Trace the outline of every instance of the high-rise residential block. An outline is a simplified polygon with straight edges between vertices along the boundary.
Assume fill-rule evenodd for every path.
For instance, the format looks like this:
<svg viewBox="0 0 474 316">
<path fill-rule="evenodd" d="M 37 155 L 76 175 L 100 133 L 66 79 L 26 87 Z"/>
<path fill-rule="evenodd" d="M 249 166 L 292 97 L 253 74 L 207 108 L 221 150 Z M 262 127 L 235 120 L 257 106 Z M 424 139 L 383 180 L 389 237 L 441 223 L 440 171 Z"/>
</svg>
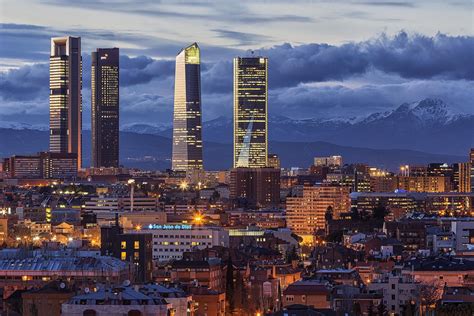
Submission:
<svg viewBox="0 0 474 316">
<path fill-rule="evenodd" d="M 303 188 L 302 196 L 296 197 L 290 197 L 286 199 L 287 217 L 287 227 L 303 238 L 305 242 L 311 243 L 314 233 L 320 229 L 325 229 L 325 225 L 326 221 L 325 216 L 329 208 L 332 209 L 332 217 L 338 219 L 341 213 L 349 212 L 351 203 L 350 198 L 350 188 L 346 186 L 319 185 L 315 186 L 308 186 Z"/>
<path fill-rule="evenodd" d="M 74 37 L 69 36 L 65 37 L 51 38 L 50 71 L 50 151 L 57 153 L 69 153 L 77 155 L 77 162 L 78 168 L 81 168 L 82 162 L 82 97 L 81 93 L 82 85 L 82 72 L 81 41 L 81 37 Z"/>
<path fill-rule="evenodd" d="M 175 80 L 174 105 L 173 136 L 172 169 L 176 171 L 189 171 L 203 168 L 202 141 L 202 123 L 201 100 L 200 67 L 200 50 L 196 42 L 181 51 L 176 57 Z"/>
<path fill-rule="evenodd" d="M 235 57 L 234 62 L 234 140 L 233 165 L 235 169 L 240 167 L 251 168 L 258 168 L 267 167 L 268 163 L 268 116 L 267 112 L 268 104 L 268 59 L 264 57 Z"/>
<path fill-rule="evenodd" d="M 471 148 L 470 153 L 469 159 L 470 165 L 470 186 L 471 192 L 474 192 L 474 148 Z"/>
<path fill-rule="evenodd" d="M 104 167 L 113 167 L 117 168 L 119 165 L 119 48 L 100 48 L 92 53 L 91 84 L 91 110 L 92 114 L 91 118 L 92 150 L 92 166 L 97 168 Z"/>
</svg>

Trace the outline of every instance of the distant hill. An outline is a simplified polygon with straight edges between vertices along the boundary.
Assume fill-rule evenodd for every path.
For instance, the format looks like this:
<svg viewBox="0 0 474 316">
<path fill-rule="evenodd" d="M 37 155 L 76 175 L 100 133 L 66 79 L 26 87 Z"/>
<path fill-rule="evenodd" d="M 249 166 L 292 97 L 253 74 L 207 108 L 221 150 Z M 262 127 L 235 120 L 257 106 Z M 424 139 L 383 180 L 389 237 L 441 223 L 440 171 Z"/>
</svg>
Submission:
<svg viewBox="0 0 474 316">
<path fill-rule="evenodd" d="M 320 141 L 349 146 L 383 149 L 403 148 L 428 152 L 467 156 L 469 148 L 474 147 L 474 115 L 460 114 L 451 113 L 449 106 L 441 100 L 433 99 L 426 99 L 418 102 L 402 104 L 394 110 L 372 114 L 367 116 L 348 118 L 313 118 L 298 120 L 280 116 L 270 116 L 269 121 L 269 140 L 282 142 L 303 141 L 309 142 Z M 221 117 L 203 123 L 203 137 L 206 142 L 232 143 L 232 119 L 225 117 Z M 127 131 L 141 133 L 149 133 L 171 138 L 172 130 L 170 126 L 154 126 L 143 124 L 132 124 L 123 128 Z"/>
<path fill-rule="evenodd" d="M 313 156 L 341 154 L 346 162 L 364 162 L 372 165 L 395 170 L 401 164 L 425 164 L 429 162 L 451 162 L 466 161 L 467 157 L 454 155 L 434 154 L 419 151 L 400 149 L 372 149 L 360 147 L 352 147 L 332 144 L 327 142 L 315 141 L 302 142 L 288 141 L 282 142 L 270 141 L 270 152 L 276 153 L 281 157 L 282 165 L 286 167 L 296 166 L 305 167 L 309 166 L 313 161 Z M 142 134 L 130 132 L 121 132 L 121 149 L 120 154 L 121 163 L 126 166 L 147 169 L 165 169 L 170 167 L 171 149 L 171 139 L 163 136 L 148 134 Z M 5 157 L 15 154 L 27 154 L 47 150 L 48 146 L 48 132 L 39 130 L 0 128 L 0 157 Z M 228 143 L 204 142 L 204 154 L 205 168 L 209 170 L 228 169 L 232 164 L 232 145 Z M 83 131 L 83 160 L 85 165 L 89 165 L 91 148 L 90 143 L 90 131 Z"/>
</svg>

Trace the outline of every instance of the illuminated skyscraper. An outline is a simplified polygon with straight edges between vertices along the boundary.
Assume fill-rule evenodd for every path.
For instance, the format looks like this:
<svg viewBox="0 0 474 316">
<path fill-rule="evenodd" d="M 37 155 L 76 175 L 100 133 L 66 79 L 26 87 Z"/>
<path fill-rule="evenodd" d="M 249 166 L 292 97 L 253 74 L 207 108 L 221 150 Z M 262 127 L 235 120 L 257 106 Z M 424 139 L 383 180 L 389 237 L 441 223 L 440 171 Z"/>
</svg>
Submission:
<svg viewBox="0 0 474 316">
<path fill-rule="evenodd" d="M 50 66 L 50 151 L 58 153 L 72 153 L 77 154 L 78 169 L 81 167 L 82 159 L 82 98 L 81 92 L 82 86 L 82 72 L 81 41 L 81 37 L 68 37 L 51 38 L 51 43 Z"/>
<path fill-rule="evenodd" d="M 178 171 L 188 171 L 198 169 L 203 169 L 202 146 L 202 127 L 200 73 L 200 50 L 196 42 L 184 49 L 176 56 L 175 81 L 174 108 L 173 133 L 172 169 Z"/>
<path fill-rule="evenodd" d="M 238 57 L 234 59 L 234 164 L 234 168 L 242 167 L 255 168 L 267 167 L 268 152 L 267 131 L 268 77 L 267 73 L 268 67 L 268 59 L 263 57 Z"/>
<path fill-rule="evenodd" d="M 470 164 L 470 186 L 471 192 L 474 192 L 474 148 L 472 148 L 471 147 L 469 160 Z"/>
<path fill-rule="evenodd" d="M 102 49 L 98 48 L 96 52 L 92 52 L 91 85 L 91 105 L 92 115 L 91 119 L 92 137 L 92 166 L 97 168 L 102 167 L 119 167 L 119 48 Z"/>
</svg>

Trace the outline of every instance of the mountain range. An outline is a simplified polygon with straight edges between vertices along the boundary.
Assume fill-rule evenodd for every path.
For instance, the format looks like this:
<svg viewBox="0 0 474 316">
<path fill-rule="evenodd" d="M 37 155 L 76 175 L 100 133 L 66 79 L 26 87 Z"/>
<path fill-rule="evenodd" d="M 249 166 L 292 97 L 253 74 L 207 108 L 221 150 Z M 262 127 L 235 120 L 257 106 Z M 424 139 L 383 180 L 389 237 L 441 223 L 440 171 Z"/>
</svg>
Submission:
<svg viewBox="0 0 474 316">
<path fill-rule="evenodd" d="M 270 117 L 269 126 L 270 152 L 278 154 L 284 167 L 297 166 L 305 167 L 311 164 L 314 156 L 333 155 L 342 155 L 345 162 L 363 162 L 383 168 L 394 170 L 401 164 L 425 164 L 429 162 L 455 162 L 466 161 L 469 148 L 474 147 L 474 115 L 463 115 L 451 113 L 448 106 L 440 100 L 426 99 L 419 102 L 401 105 L 393 110 L 357 118 L 310 119 L 296 120 L 283 117 Z M 120 136 L 120 160 L 125 166 L 152 169 L 165 169 L 170 167 L 172 130 L 170 126 L 155 126 L 144 124 L 134 124 L 123 127 Z M 222 117 L 203 123 L 204 155 L 205 167 L 210 170 L 227 169 L 232 165 L 232 119 Z M 23 125 L 17 126 L 11 125 L 6 128 L 0 128 L 0 158 L 15 154 L 24 154 L 47 150 L 48 146 L 48 131 Z M 83 139 L 84 165 L 90 164 L 90 131 L 83 130 Z"/>
<path fill-rule="evenodd" d="M 366 116 L 347 118 L 313 118 L 296 120 L 281 116 L 270 116 L 269 121 L 269 137 L 270 141 L 299 142 L 309 142 L 322 141 L 346 146 L 365 147 L 377 149 L 390 149 L 399 148 L 455 155 L 467 155 L 469 148 L 474 147 L 474 114 L 455 114 L 451 112 L 449 106 L 441 100 L 435 99 L 425 99 L 418 102 L 403 104 L 393 110 L 371 114 Z M 232 143 L 232 118 L 220 117 L 203 123 L 203 139 L 210 142 Z M 153 134 L 172 138 L 172 126 L 138 124 L 124 126 L 123 130 L 136 133 Z"/>
</svg>

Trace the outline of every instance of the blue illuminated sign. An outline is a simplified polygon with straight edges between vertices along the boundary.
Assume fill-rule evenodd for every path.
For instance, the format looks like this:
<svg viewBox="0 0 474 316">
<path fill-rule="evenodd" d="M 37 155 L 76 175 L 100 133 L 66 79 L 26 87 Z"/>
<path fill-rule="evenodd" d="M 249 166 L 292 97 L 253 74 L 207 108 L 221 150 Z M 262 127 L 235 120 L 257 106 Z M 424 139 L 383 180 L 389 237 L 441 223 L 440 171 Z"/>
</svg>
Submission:
<svg viewBox="0 0 474 316">
<path fill-rule="evenodd" d="M 148 229 L 156 229 L 156 230 L 160 229 L 167 230 L 190 230 L 192 229 L 192 225 L 180 224 L 171 224 L 173 225 L 167 224 L 163 224 L 165 225 L 159 224 L 149 224 L 148 227 Z"/>
</svg>

